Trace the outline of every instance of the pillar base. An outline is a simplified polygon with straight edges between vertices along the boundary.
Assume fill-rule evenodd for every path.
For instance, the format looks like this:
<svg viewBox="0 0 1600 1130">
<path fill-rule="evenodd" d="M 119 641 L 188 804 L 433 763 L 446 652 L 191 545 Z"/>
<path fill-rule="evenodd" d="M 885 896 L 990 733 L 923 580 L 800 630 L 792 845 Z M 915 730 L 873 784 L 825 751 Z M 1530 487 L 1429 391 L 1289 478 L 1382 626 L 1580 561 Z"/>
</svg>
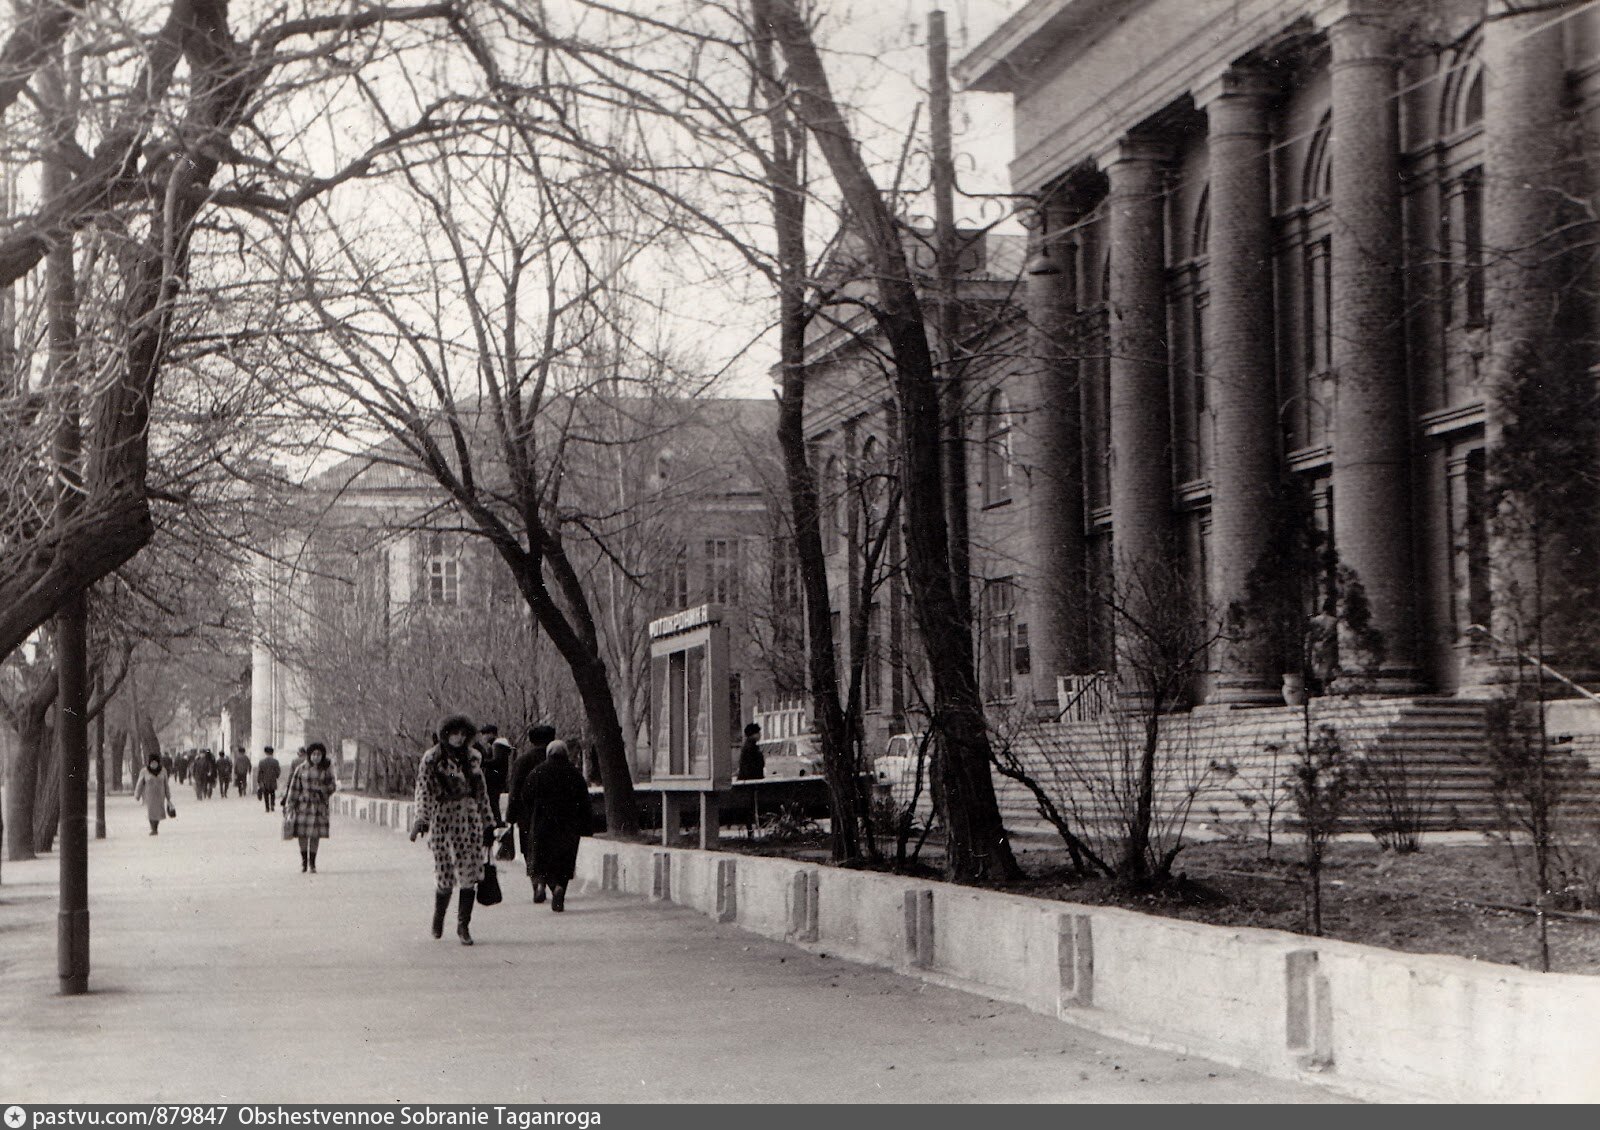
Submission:
<svg viewBox="0 0 1600 1130">
<path fill-rule="evenodd" d="M 1251 706 L 1281 706 L 1286 704 L 1282 688 L 1258 676 L 1240 675 L 1219 675 L 1214 681 L 1211 693 L 1207 696 L 1206 705 Z"/>
<path fill-rule="evenodd" d="M 1341 674 L 1334 679 L 1329 693 L 1339 696 L 1413 697 L 1427 693 L 1429 688 L 1415 668 L 1381 667 L 1377 671 L 1346 674 Z"/>
</svg>

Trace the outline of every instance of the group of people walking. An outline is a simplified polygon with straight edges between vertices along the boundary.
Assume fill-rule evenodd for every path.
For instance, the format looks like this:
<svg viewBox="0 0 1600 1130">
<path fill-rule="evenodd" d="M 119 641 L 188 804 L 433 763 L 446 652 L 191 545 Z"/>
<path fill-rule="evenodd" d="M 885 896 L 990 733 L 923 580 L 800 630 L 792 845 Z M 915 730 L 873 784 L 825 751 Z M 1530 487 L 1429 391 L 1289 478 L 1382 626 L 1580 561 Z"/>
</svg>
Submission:
<svg viewBox="0 0 1600 1130">
<path fill-rule="evenodd" d="M 425 835 L 432 853 L 435 887 L 431 932 L 434 938 L 442 937 L 452 897 L 457 903 L 457 935 L 462 945 L 473 945 L 469 927 L 488 856 L 496 841 L 517 832 L 535 903 L 549 901 L 553 912 L 564 911 L 567 886 L 575 870 L 579 839 L 591 831 L 588 786 L 550 725 L 530 727 L 526 749 L 512 760 L 512 748 L 491 725 L 479 732 L 465 715 L 453 715 L 441 721 L 436 744 L 422 756 L 415 788 L 416 819 L 410 834 L 413 841 Z M 502 820 L 498 794 L 506 790 L 509 800 Z M 479 734 L 485 742 L 473 744 Z"/>
<path fill-rule="evenodd" d="M 469 924 L 491 850 L 500 842 L 502 858 L 510 859 L 520 845 L 535 904 L 549 903 L 553 912 L 564 912 L 567 887 L 574 874 L 580 839 L 592 831 L 588 784 L 553 727 L 542 724 L 531 727 L 520 755 L 492 724 L 478 729 L 465 715 L 453 715 L 440 722 L 436 742 L 420 759 L 414 793 L 416 816 L 409 838 L 426 837 L 432 854 L 435 888 L 431 935 L 441 938 L 452 898 L 457 904 L 457 936 L 463 945 L 473 945 Z M 270 745 L 255 768 L 257 794 L 269 814 L 281 805 L 284 839 L 298 841 L 302 872 L 316 873 L 320 841 L 330 835 L 331 797 L 339 786 L 324 742 L 307 744 L 291 766 L 280 795 L 280 766 Z M 161 820 L 175 816 L 170 773 L 160 756 L 151 756 L 135 785 L 135 800 L 144 802 L 152 836 L 157 834 Z M 241 748 L 232 768 L 242 796 L 249 773 L 249 761 Z M 191 763 L 198 798 L 201 792 L 201 758 Z M 215 758 L 211 772 L 220 783 L 224 758 Z M 503 816 L 500 795 L 508 797 Z M 240 757 L 247 768 L 237 772 Z"/>
</svg>

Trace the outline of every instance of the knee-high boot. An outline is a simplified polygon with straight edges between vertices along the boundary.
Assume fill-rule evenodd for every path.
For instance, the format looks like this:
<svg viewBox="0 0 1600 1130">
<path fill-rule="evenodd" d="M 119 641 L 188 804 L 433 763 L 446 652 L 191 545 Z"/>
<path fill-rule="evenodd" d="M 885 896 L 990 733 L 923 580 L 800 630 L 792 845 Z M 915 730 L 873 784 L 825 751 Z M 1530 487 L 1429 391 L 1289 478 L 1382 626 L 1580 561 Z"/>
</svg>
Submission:
<svg viewBox="0 0 1600 1130">
<path fill-rule="evenodd" d="M 457 934 L 462 945 L 470 945 L 474 944 L 469 931 L 469 927 L 475 900 L 475 887 L 465 887 L 460 889 L 458 900 L 458 921 Z"/>
<path fill-rule="evenodd" d="M 432 922 L 432 936 L 437 939 L 442 937 L 445 919 L 452 894 L 452 888 L 436 889 Z"/>
</svg>

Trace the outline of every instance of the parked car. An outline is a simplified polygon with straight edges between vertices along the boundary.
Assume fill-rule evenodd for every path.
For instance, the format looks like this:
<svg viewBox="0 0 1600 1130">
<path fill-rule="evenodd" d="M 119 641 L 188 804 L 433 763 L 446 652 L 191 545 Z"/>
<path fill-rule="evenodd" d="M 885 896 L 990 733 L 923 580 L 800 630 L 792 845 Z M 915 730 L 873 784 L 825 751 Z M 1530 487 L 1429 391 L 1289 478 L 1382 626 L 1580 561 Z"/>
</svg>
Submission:
<svg viewBox="0 0 1600 1130">
<path fill-rule="evenodd" d="M 903 733 L 889 737 L 884 753 L 874 761 L 873 776 L 876 784 L 899 808 L 909 805 L 916 794 L 916 814 L 919 819 L 928 819 L 933 811 L 932 768 L 933 749 L 930 742 L 924 752 L 925 734 Z M 921 789 L 917 792 L 919 756 L 923 761 L 921 772 Z"/>
<path fill-rule="evenodd" d="M 823 775 L 822 758 L 816 737 L 812 735 L 794 736 L 761 740 L 757 743 L 764 757 L 764 772 L 766 778 L 791 778 Z"/>
</svg>

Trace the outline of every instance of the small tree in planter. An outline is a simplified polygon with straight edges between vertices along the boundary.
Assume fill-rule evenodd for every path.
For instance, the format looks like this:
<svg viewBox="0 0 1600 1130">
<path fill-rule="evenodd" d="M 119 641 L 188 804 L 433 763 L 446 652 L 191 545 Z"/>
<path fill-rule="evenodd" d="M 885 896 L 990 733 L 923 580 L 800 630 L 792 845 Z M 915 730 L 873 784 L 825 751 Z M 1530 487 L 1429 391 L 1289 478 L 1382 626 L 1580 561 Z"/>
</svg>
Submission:
<svg viewBox="0 0 1600 1130">
<path fill-rule="evenodd" d="M 1354 760 L 1347 755 L 1337 731 L 1332 726 L 1322 726 L 1315 737 L 1287 751 L 1292 768 L 1284 783 L 1297 816 L 1297 826 L 1303 837 L 1309 929 L 1315 936 L 1322 936 L 1322 874 L 1326 848 L 1334 833 L 1338 830 L 1352 795 L 1357 791 L 1358 769 Z"/>
</svg>

